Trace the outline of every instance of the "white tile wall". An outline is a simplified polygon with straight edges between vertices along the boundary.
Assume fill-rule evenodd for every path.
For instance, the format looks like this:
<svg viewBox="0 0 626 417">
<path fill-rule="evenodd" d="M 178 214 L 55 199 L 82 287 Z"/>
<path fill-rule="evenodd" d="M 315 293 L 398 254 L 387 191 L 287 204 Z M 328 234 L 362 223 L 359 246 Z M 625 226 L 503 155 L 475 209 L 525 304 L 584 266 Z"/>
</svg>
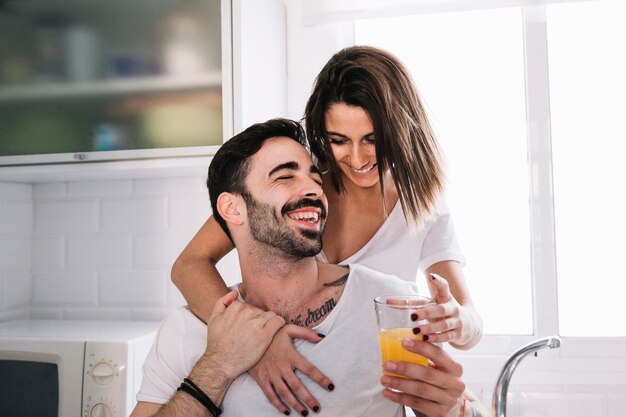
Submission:
<svg viewBox="0 0 626 417">
<path fill-rule="evenodd" d="M 29 184 L 0 182 L 0 321 L 10 319 L 27 317 L 31 296 L 31 240 L 33 229 L 33 187 Z"/>
<path fill-rule="evenodd" d="M 32 235 L 33 263 L 31 315 L 39 317 L 98 319 L 159 320 L 173 308 L 186 303 L 170 280 L 170 270 L 173 262 L 210 213 L 210 206 L 204 178 L 188 178 L 138 179 L 38 184 L 33 187 L 34 213 L 34 226 Z"/>
<path fill-rule="evenodd" d="M 521 397 L 521 415 L 529 417 L 556 417 L 563 416 L 574 417 L 607 416 L 607 398 L 605 394 L 569 393 L 523 393 Z"/>
<path fill-rule="evenodd" d="M 24 317 L 62 319 L 104 319 L 159 320 L 173 308 L 185 304 L 184 298 L 170 281 L 170 269 L 177 256 L 210 214 L 210 206 L 204 177 L 64 182 L 25 184 L 0 182 L 0 320 Z M 240 276 L 235 255 L 231 255 L 218 266 L 229 282 L 237 282 Z"/>
<path fill-rule="evenodd" d="M 50 199 L 42 197 L 35 192 L 35 231 L 34 229 L 35 236 L 46 233 L 62 234 L 79 232 L 86 233 L 94 233 L 98 231 L 98 216 L 99 206 L 97 198 L 84 199 L 86 198 L 75 199 L 54 197 Z"/>
</svg>

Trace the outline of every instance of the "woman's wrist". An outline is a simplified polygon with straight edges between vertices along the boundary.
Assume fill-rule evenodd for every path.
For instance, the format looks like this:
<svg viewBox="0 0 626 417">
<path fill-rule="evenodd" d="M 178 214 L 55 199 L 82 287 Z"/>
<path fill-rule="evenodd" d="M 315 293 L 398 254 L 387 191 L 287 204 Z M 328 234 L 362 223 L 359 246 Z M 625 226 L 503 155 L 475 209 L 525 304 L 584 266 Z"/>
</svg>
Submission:
<svg viewBox="0 0 626 417">
<path fill-rule="evenodd" d="M 450 341 L 450 345 L 460 350 L 467 350 L 476 345 L 480 340 L 482 336 L 482 320 L 476 309 L 471 305 L 461 306 L 465 311 L 465 322 L 463 326 L 466 330 L 463 332 L 466 336 L 462 340 L 454 341 Z"/>
</svg>

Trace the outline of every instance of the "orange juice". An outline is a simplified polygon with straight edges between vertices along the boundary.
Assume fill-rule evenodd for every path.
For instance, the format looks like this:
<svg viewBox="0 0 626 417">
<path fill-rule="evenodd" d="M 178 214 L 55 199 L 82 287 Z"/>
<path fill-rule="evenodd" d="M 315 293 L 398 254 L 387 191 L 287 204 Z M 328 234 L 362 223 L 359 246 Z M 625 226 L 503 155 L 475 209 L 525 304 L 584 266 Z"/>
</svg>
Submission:
<svg viewBox="0 0 626 417">
<path fill-rule="evenodd" d="M 379 339 L 383 364 L 390 360 L 407 362 L 422 365 L 428 365 L 428 359 L 418 354 L 413 353 L 405 349 L 402 345 L 402 340 L 406 338 L 415 339 L 422 339 L 422 335 L 414 335 L 411 328 L 397 328 L 384 330 L 379 333 Z M 386 375 L 398 376 L 402 377 L 403 376 L 390 373 L 385 371 Z"/>
</svg>

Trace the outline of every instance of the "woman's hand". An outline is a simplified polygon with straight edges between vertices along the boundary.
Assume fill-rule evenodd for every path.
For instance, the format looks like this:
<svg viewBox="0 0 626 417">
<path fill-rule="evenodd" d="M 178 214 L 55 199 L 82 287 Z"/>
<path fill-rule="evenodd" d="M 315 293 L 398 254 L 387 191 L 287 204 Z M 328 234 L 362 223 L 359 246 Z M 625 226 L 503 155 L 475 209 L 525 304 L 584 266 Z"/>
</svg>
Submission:
<svg viewBox="0 0 626 417">
<path fill-rule="evenodd" d="M 317 413 L 320 409 L 320 405 L 296 375 L 295 370 L 299 370 L 328 391 L 332 391 L 334 387 L 331 380 L 294 349 L 292 339 L 298 338 L 307 340 L 316 344 L 324 338 L 309 328 L 288 324 L 278 331 L 269 347 L 261 359 L 249 372 L 259 385 L 270 402 L 283 414 L 289 415 L 291 405 L 300 415 L 308 415 L 307 407 Z"/>
<path fill-rule="evenodd" d="M 451 358 L 443 349 L 430 343 L 418 340 L 404 339 L 403 344 L 405 349 L 429 358 L 432 365 L 426 366 L 396 361 L 388 361 L 385 365 L 385 370 L 403 376 L 409 379 L 384 375 L 380 378 L 381 383 L 384 387 L 383 396 L 389 400 L 410 407 L 415 411 L 431 417 L 459 416 L 463 402 L 463 394 L 465 390 L 465 385 L 461 378 L 463 371 L 462 366 Z M 393 389 L 401 392 L 392 391 Z"/>
<path fill-rule="evenodd" d="M 415 331 L 423 335 L 425 340 L 432 342 L 448 342 L 456 348 L 467 349 L 477 342 L 480 336 L 482 326 L 478 314 L 472 306 L 461 306 L 452 294 L 447 280 L 432 272 L 428 281 L 432 297 L 438 301 L 437 305 L 419 310 L 417 320 L 427 320 L 428 323 L 417 326 Z"/>
</svg>

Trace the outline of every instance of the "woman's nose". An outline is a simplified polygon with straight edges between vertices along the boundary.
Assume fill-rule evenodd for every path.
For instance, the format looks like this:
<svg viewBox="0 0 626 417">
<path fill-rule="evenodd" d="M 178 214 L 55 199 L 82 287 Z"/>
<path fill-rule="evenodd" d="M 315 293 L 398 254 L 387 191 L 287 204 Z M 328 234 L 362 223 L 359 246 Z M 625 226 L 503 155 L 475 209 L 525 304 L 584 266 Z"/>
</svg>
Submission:
<svg viewBox="0 0 626 417">
<path fill-rule="evenodd" d="M 365 148 L 359 144 L 356 144 L 352 149 L 350 157 L 353 168 L 359 169 L 365 167 L 369 162 L 369 156 Z"/>
</svg>

